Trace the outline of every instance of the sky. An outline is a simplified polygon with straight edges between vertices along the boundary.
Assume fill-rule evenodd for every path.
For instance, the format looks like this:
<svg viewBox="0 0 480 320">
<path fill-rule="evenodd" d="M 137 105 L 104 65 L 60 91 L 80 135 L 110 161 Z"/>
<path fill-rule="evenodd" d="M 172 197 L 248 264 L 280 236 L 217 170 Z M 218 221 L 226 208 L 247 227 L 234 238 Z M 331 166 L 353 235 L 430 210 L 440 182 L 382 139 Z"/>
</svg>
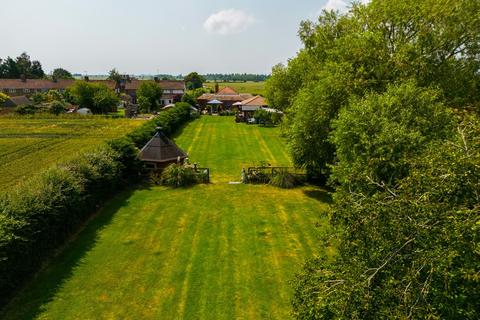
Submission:
<svg viewBox="0 0 480 320">
<path fill-rule="evenodd" d="M 184 74 L 194 71 L 201 73 L 270 73 L 271 67 L 278 63 L 285 63 L 302 47 L 297 35 L 300 22 L 307 19 L 314 20 L 323 9 L 329 9 L 345 11 L 351 0 L 170 0 L 28 0 L 14 1 L 2 0 L 0 8 L 0 28 L 2 35 L 0 42 L 0 58 L 15 57 L 25 51 L 35 60 L 39 60 L 47 73 L 57 67 L 62 67 L 73 73 L 90 74 L 104 74 L 113 68 L 127 74 Z"/>
</svg>

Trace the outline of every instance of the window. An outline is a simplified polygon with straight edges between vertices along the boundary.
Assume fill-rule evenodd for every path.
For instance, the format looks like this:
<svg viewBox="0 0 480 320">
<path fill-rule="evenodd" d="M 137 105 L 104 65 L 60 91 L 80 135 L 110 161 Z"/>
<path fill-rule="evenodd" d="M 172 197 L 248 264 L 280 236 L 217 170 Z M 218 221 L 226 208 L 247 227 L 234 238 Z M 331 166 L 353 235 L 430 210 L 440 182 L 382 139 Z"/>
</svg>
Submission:
<svg viewBox="0 0 480 320">
<path fill-rule="evenodd" d="M 11 93 L 15 93 L 16 91 L 16 89 L 9 89 L 10 94 Z"/>
<path fill-rule="evenodd" d="M 29 93 L 30 91 L 30 89 L 26 88 L 24 88 L 23 91 L 25 93 Z"/>
</svg>

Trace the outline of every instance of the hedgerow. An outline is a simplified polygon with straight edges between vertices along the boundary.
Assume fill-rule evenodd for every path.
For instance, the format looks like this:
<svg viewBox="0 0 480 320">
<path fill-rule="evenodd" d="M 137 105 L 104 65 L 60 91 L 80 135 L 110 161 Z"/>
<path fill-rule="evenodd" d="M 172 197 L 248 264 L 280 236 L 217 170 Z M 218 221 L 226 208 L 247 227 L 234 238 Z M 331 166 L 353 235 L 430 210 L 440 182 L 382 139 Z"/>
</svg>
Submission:
<svg viewBox="0 0 480 320">
<path fill-rule="evenodd" d="M 28 280 L 67 238 L 107 199 L 117 190 L 128 183 L 134 182 L 142 168 L 141 162 L 137 159 L 138 149 L 152 137 L 157 126 L 161 126 L 167 134 L 172 133 L 190 119 L 190 106 L 182 104 L 168 111 L 163 112 L 156 118 L 144 124 L 125 136 L 110 141 L 95 151 L 83 154 L 72 161 L 58 165 L 31 179 L 8 192 L 0 195 L 0 304 L 6 301 L 18 287 Z"/>
</svg>

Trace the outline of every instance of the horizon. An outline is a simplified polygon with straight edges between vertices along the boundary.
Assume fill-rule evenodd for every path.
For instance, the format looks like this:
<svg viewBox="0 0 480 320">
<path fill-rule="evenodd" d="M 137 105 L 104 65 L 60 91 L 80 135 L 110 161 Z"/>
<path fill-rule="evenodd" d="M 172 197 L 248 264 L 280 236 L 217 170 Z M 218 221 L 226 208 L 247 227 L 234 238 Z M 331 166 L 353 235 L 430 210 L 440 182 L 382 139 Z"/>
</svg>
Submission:
<svg viewBox="0 0 480 320">
<path fill-rule="evenodd" d="M 209 0 L 199 3 L 193 0 L 186 0 L 181 3 L 160 3 L 153 0 L 141 0 L 133 4 L 125 0 L 105 0 L 100 3 L 90 0 L 80 2 L 55 0 L 38 1 L 26 0 L 21 2 L 5 2 L 0 13 L 0 28 L 7 30 L 15 25 L 15 32 L 7 32 L 0 50 L 0 58 L 15 57 L 25 52 L 34 60 L 39 60 L 46 74 L 57 68 L 64 68 L 73 74 L 104 75 L 114 67 L 122 74 L 143 75 L 168 74 L 173 75 L 184 75 L 194 71 L 203 74 L 223 73 L 270 74 L 273 66 L 279 63 L 285 63 L 302 48 L 297 32 L 301 21 L 316 19 L 322 9 L 345 11 L 350 0 L 308 0 L 300 2 L 266 0 L 259 3 L 253 0 L 239 1 L 227 1 Z M 273 4 L 276 10 L 272 11 Z"/>
</svg>

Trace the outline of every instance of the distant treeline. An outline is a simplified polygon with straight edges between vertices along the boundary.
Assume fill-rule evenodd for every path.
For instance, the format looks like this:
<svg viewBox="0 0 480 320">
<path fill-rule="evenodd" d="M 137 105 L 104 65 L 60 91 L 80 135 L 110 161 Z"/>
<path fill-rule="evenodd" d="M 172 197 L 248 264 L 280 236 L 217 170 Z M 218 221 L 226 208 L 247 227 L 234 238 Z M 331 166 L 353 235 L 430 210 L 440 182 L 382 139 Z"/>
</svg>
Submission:
<svg viewBox="0 0 480 320">
<path fill-rule="evenodd" d="M 248 74 L 246 73 L 242 74 L 236 73 L 232 73 L 234 74 L 207 74 L 202 76 L 208 81 L 229 82 L 242 82 L 249 81 L 258 82 L 265 81 L 270 77 L 269 75 L 261 74 Z"/>
</svg>

